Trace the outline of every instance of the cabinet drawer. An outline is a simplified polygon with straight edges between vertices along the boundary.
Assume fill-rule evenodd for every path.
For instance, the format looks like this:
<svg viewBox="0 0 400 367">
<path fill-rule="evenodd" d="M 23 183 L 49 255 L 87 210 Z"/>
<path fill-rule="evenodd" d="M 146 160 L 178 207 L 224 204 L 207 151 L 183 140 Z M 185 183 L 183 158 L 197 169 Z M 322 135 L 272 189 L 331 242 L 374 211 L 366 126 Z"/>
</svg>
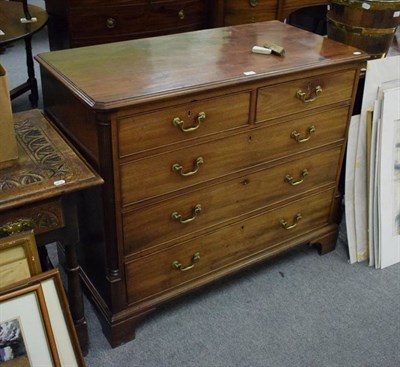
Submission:
<svg viewBox="0 0 400 367">
<path fill-rule="evenodd" d="M 248 219 L 230 226 L 225 227 L 209 235 L 196 238 L 161 252 L 126 263 L 126 275 L 128 302 L 133 303 L 158 294 L 220 269 L 263 250 L 267 250 L 295 237 L 301 235 L 327 223 L 329 216 L 333 190 L 329 190 L 279 208 Z M 181 271 L 173 267 L 174 262 L 182 263 L 182 268 L 195 265 L 187 271 Z M 287 227 L 296 223 L 298 215 L 302 215 L 293 229 L 285 229 L 280 221 L 287 221 Z M 193 261 L 196 253 L 201 257 L 198 261 Z"/>
<path fill-rule="evenodd" d="M 243 93 L 216 98 L 203 100 L 159 110 L 155 112 L 121 118 L 118 123 L 119 156 L 123 157 L 133 153 L 169 145 L 196 138 L 244 126 L 248 123 L 250 102 L 250 92 Z"/>
<path fill-rule="evenodd" d="M 327 74 L 310 78 L 302 79 L 268 87 L 260 88 L 258 92 L 256 114 L 256 121 L 260 122 L 283 116 L 290 115 L 306 111 L 322 106 L 343 101 L 349 100 L 352 95 L 355 70 L 349 70 L 344 72 L 338 73 Z"/>
<path fill-rule="evenodd" d="M 272 20 L 276 19 L 277 5 L 277 0 L 257 0 L 253 1 L 233 0 L 226 0 L 224 6 L 224 25 L 231 25 Z"/>
<path fill-rule="evenodd" d="M 202 189 L 195 192 L 147 207 L 132 211 L 123 214 L 123 225 L 124 247 L 126 255 L 163 245 L 169 241 L 187 236 L 199 231 L 228 221 L 235 217 L 257 210 L 279 201 L 288 200 L 301 193 L 317 189 L 323 185 L 334 184 L 336 180 L 341 147 L 311 154 L 289 162 L 231 180 L 211 188 Z M 173 216 L 172 212 L 182 216 Z M 292 176 L 291 180 L 285 176 Z"/>
<path fill-rule="evenodd" d="M 36 235 L 64 227 L 64 218 L 61 200 L 60 198 L 54 198 L 46 201 L 25 206 L 0 213 L 0 237 L 5 228 L 11 226 L 18 226 L 18 223 L 25 223 L 29 229 L 33 229 L 35 234 Z"/>
<path fill-rule="evenodd" d="M 120 166 L 121 193 L 123 206 L 152 197 L 176 191 L 210 180 L 218 178 L 253 167 L 271 161 L 344 139 L 348 112 L 348 108 L 342 108 L 304 117 L 298 120 L 292 120 L 274 125 L 264 126 L 254 129 L 248 129 L 248 133 L 243 133 L 178 150 L 127 163 Z M 308 140 L 302 143 L 297 142 L 292 135 L 297 132 L 299 140 Z M 180 166 L 182 171 L 174 172 L 173 166 Z M 197 171 L 195 174 L 184 177 L 180 173 L 186 174 Z"/>
<path fill-rule="evenodd" d="M 207 8 L 206 4 L 204 0 L 165 2 L 160 3 L 144 4 L 120 6 L 108 6 L 92 8 L 74 8 L 70 10 L 70 26 L 71 38 L 76 39 L 122 36 L 137 33 L 143 33 L 155 30 L 154 25 L 157 24 L 157 31 L 179 28 L 198 23 L 206 24 Z"/>
</svg>

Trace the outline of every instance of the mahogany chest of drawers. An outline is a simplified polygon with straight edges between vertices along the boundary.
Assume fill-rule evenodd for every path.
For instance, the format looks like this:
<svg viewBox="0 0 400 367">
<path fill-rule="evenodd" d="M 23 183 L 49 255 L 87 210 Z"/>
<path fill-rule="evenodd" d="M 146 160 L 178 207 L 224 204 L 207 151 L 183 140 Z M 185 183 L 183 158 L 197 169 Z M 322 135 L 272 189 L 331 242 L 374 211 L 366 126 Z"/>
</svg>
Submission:
<svg viewBox="0 0 400 367">
<path fill-rule="evenodd" d="M 337 232 L 338 183 L 343 159 L 349 119 L 351 115 L 360 69 L 368 56 L 353 48 L 276 21 L 271 21 L 46 53 L 36 57 L 41 66 L 45 111 L 106 180 L 101 192 L 94 192 L 82 201 L 83 216 L 80 261 L 83 279 L 100 313 L 104 331 L 113 346 L 133 338 L 137 321 L 161 303 L 303 243 L 320 243 L 322 253 L 334 248 Z M 251 47 L 270 41 L 285 47 L 286 56 L 252 54 Z"/>
</svg>

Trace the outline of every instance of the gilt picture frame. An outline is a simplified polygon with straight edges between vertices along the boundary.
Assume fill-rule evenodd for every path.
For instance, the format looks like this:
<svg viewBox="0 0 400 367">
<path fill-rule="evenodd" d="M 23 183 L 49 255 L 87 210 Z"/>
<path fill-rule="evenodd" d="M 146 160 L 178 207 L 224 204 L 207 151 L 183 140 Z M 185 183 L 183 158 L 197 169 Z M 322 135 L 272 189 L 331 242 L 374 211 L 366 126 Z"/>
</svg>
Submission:
<svg viewBox="0 0 400 367">
<path fill-rule="evenodd" d="M 28 231 L 9 236 L 0 239 L 0 290 L 14 283 L 38 274 L 42 272 L 41 266 L 34 234 L 33 231 Z"/>
<path fill-rule="evenodd" d="M 19 366 L 61 367 L 65 366 L 72 367 L 84 367 L 85 363 L 79 345 L 78 339 L 69 309 L 67 300 L 58 269 L 53 269 L 21 282 L 17 283 L 10 289 L 0 291 L 0 367 L 4 362 L 4 367 Z"/>
</svg>

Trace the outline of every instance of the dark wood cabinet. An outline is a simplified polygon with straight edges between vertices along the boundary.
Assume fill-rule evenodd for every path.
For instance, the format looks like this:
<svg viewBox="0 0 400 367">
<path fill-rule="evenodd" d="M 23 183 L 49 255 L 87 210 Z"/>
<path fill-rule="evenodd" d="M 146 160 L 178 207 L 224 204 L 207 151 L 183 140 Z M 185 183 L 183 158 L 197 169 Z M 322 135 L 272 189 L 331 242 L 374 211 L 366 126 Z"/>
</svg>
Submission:
<svg viewBox="0 0 400 367">
<path fill-rule="evenodd" d="M 368 56 L 351 47 L 276 21 L 272 21 L 198 31 L 47 53 L 37 57 L 41 70 L 45 112 L 75 144 L 105 180 L 101 195 L 82 201 L 83 217 L 88 223 L 82 223 L 83 241 L 80 247 L 80 261 L 83 279 L 98 309 L 105 333 L 113 346 L 133 338 L 136 324 L 142 317 L 164 302 L 304 243 L 319 243 L 323 252 L 333 249 L 336 241 L 338 205 L 341 197 L 338 187 L 349 123 L 361 68 Z M 285 48 L 286 56 L 253 54 L 252 46 L 269 40 Z"/>
<path fill-rule="evenodd" d="M 327 0 L 177 0 L 160 0 L 156 1 L 140 0 L 45 0 L 46 8 L 49 15 L 49 21 L 48 25 L 50 46 L 51 50 L 61 49 L 105 43 L 170 34 L 223 26 L 257 22 L 277 19 L 283 21 L 291 12 L 304 7 L 327 4 Z"/>
<path fill-rule="evenodd" d="M 191 31 L 210 27 L 210 11 L 209 0 L 173 0 L 161 1 L 139 0 L 83 0 L 79 1 L 73 0 L 45 0 L 46 9 L 49 14 L 49 34 L 50 48 L 54 50 L 58 49 L 91 45 L 175 33 Z"/>
</svg>

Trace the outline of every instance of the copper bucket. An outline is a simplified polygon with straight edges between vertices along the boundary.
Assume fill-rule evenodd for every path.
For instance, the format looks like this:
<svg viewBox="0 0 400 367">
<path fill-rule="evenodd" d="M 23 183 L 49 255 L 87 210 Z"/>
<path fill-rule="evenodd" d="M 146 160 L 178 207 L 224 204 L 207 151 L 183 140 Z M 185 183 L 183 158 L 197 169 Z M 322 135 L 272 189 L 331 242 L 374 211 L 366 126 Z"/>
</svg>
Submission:
<svg viewBox="0 0 400 367">
<path fill-rule="evenodd" d="M 358 48 L 370 54 L 372 58 L 377 58 L 384 57 L 388 51 L 393 39 L 397 27 L 400 23 L 400 0 L 376 0 L 372 1 L 366 0 L 329 0 L 329 9 L 327 15 L 327 29 L 328 37 L 335 40 Z"/>
</svg>

